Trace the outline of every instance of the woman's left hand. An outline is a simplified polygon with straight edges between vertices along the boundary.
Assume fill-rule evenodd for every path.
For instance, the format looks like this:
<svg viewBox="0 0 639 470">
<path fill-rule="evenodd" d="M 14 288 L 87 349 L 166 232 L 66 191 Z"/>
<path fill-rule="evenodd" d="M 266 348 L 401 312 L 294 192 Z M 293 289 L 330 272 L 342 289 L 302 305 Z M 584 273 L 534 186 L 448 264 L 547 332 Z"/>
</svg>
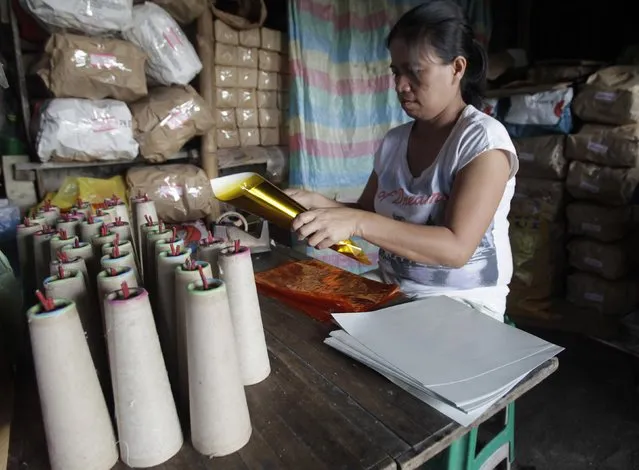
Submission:
<svg viewBox="0 0 639 470">
<path fill-rule="evenodd" d="M 306 239 L 308 244 L 313 247 L 319 249 L 326 249 L 338 242 L 361 234 L 360 228 L 362 219 L 367 214 L 365 211 L 348 208 L 329 208 L 327 209 L 319 209 L 307 211 L 300 214 L 293 220 L 292 226 L 292 230 L 297 232 L 299 240 Z"/>
</svg>

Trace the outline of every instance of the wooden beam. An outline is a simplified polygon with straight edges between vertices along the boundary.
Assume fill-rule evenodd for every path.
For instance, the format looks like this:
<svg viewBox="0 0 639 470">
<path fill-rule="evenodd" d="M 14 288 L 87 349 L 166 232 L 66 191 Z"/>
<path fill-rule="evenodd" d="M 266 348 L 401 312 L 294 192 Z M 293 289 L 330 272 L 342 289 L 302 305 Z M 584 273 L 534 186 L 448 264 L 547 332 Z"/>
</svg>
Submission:
<svg viewBox="0 0 639 470">
<path fill-rule="evenodd" d="M 210 107 L 210 109 L 215 110 L 214 63 L 214 45 L 213 16 L 210 8 L 207 8 L 202 16 L 198 19 L 197 28 L 197 42 L 199 54 L 203 67 L 199 77 L 199 83 L 200 93 L 204 100 Z M 201 164 L 209 179 L 217 178 L 218 174 L 218 165 L 216 135 L 216 129 L 215 127 L 202 136 L 201 147 Z M 209 217 L 209 223 L 220 215 L 220 208 L 219 203 L 216 199 L 212 205 L 212 213 Z"/>
</svg>

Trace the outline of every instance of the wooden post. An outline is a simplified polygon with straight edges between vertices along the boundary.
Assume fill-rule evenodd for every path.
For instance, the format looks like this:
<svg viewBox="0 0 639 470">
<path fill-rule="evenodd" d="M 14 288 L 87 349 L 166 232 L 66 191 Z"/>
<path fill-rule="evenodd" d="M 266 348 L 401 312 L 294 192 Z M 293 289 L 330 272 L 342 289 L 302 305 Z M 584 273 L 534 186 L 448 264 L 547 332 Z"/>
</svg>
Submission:
<svg viewBox="0 0 639 470">
<path fill-rule="evenodd" d="M 197 42 L 199 54 L 203 67 L 199 77 L 199 82 L 200 94 L 213 111 L 216 105 L 215 100 L 214 73 L 214 45 L 213 16 L 210 8 L 206 8 L 205 13 L 198 18 L 197 29 Z M 201 165 L 210 180 L 218 176 L 218 167 L 216 133 L 215 127 L 202 136 L 201 147 Z M 220 208 L 218 200 L 214 200 L 212 206 L 212 212 L 208 219 L 209 223 L 220 215 Z"/>
</svg>

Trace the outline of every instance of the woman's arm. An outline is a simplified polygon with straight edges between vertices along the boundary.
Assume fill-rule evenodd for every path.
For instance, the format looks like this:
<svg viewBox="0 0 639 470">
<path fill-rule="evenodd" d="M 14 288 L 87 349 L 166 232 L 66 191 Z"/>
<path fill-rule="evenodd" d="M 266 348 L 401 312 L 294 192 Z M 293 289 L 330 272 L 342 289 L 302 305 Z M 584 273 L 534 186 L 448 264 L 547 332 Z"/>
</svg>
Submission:
<svg viewBox="0 0 639 470">
<path fill-rule="evenodd" d="M 373 171 L 369 177 L 368 181 L 360 197 L 356 203 L 342 203 L 324 196 L 318 193 L 297 189 L 287 189 L 284 192 L 300 204 L 310 210 L 324 208 L 348 208 L 359 209 L 370 212 L 374 212 L 374 199 L 377 189 L 378 182 L 376 173 Z"/>
<path fill-rule="evenodd" d="M 440 227 L 418 225 L 394 220 L 374 213 L 348 209 L 310 211 L 297 217 L 293 223 L 293 229 L 298 231 L 301 238 L 308 238 L 308 243 L 319 248 L 328 248 L 338 241 L 353 236 L 358 236 L 392 253 L 420 263 L 458 267 L 464 266 L 475 251 L 492 220 L 502 198 L 510 173 L 509 156 L 502 150 L 490 150 L 478 156 L 457 173 L 446 211 L 445 225 Z"/>
</svg>

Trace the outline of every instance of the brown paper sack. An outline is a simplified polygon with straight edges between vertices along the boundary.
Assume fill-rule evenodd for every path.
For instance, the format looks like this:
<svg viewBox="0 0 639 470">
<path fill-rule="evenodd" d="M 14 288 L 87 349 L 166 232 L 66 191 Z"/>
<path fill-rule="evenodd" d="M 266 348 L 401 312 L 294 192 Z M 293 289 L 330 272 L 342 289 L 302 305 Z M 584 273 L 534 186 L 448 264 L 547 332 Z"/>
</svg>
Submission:
<svg viewBox="0 0 639 470">
<path fill-rule="evenodd" d="M 609 280 L 618 280 L 630 273 L 634 265 L 632 257 L 627 255 L 632 251 L 631 245 L 627 240 L 614 243 L 604 243 L 583 238 L 575 238 L 570 241 L 567 246 L 569 254 L 569 262 L 571 266 L 581 271 L 588 272 L 595 274 Z"/>
<path fill-rule="evenodd" d="M 159 166 L 130 168 L 127 173 L 126 181 L 129 188 L 133 191 L 139 190 L 148 194 L 155 203 L 157 215 L 160 219 L 170 223 L 178 223 L 203 218 L 210 214 L 213 195 L 209 180 L 203 170 L 193 165 L 185 164 L 160 165 Z"/>
<path fill-rule="evenodd" d="M 632 124 L 618 127 L 614 127 L 599 125 L 585 124 L 577 134 L 569 135 L 566 148 L 566 157 L 572 160 L 576 160 L 595 163 L 600 165 L 614 167 L 635 167 L 639 159 L 639 125 Z"/>
<path fill-rule="evenodd" d="M 610 281 L 589 273 L 577 272 L 567 276 L 567 300 L 580 307 L 591 309 L 605 315 L 619 316 L 629 313 L 636 307 L 638 299 L 637 294 L 639 292 L 637 279 Z"/>
<path fill-rule="evenodd" d="M 568 230 L 569 234 L 587 236 L 591 238 L 605 242 L 610 242 L 622 239 L 628 234 L 631 225 L 632 213 L 631 206 L 603 206 L 595 204 L 582 202 L 573 202 L 566 207 L 566 212 L 568 223 Z"/>
<path fill-rule="evenodd" d="M 147 97 L 131 105 L 131 109 L 136 125 L 136 139 L 140 145 L 140 152 L 145 159 L 155 162 L 163 162 L 178 152 L 183 146 L 187 142 L 195 136 L 202 135 L 214 126 L 215 122 L 211 111 L 208 106 L 196 91 L 191 86 L 173 86 L 154 88 Z"/>
<path fill-rule="evenodd" d="M 510 287 L 511 291 L 508 297 L 508 310 L 517 315 L 550 317 L 551 299 L 562 292 L 565 273 L 566 260 L 565 251 L 565 232 L 563 224 L 523 217 L 510 218 L 511 227 L 510 233 L 513 255 L 514 272 Z"/>
<path fill-rule="evenodd" d="M 561 181 L 553 181 L 540 179 L 524 178 L 518 178 L 515 193 L 512 200 L 511 205 L 510 215 L 518 217 L 533 217 L 542 219 L 548 221 L 555 221 L 562 217 L 564 210 L 564 183 Z"/>
<path fill-rule="evenodd" d="M 561 180 L 565 179 L 568 167 L 568 163 L 564 155 L 564 146 L 565 136 L 561 135 L 551 135 L 517 139 L 512 140 L 515 145 L 520 164 L 518 176 L 525 177 L 539 178 L 557 180 Z"/>
<path fill-rule="evenodd" d="M 587 83 L 578 93 L 572 104 L 572 110 L 578 117 L 587 122 L 618 125 L 630 124 L 639 122 L 639 68 L 635 66 L 614 66 L 599 70 L 588 78 Z"/>
<path fill-rule="evenodd" d="M 263 0 L 240 0 L 221 2 L 214 1 L 211 1 L 211 8 L 215 17 L 218 18 L 232 29 L 241 30 L 257 28 L 263 24 L 267 15 L 267 9 Z M 220 21 L 216 19 L 216 30 Z"/>
<path fill-rule="evenodd" d="M 37 72 L 54 96 L 59 98 L 66 97 L 94 99 L 112 98 L 128 102 L 136 100 L 147 95 L 147 90 L 145 70 L 146 54 L 136 46 L 124 40 L 82 36 L 71 34 L 55 34 L 49 39 L 45 50 L 49 57 L 47 67 Z"/>
<path fill-rule="evenodd" d="M 191 23 L 202 15 L 207 7 L 207 0 L 155 0 L 153 1 L 164 9 L 179 23 L 183 25 L 186 25 Z"/>
<path fill-rule="evenodd" d="M 574 161 L 569 166 L 566 188 L 574 198 L 593 201 L 611 205 L 622 205 L 630 203 L 639 181 L 639 169 L 626 169 L 612 168 Z"/>
</svg>

